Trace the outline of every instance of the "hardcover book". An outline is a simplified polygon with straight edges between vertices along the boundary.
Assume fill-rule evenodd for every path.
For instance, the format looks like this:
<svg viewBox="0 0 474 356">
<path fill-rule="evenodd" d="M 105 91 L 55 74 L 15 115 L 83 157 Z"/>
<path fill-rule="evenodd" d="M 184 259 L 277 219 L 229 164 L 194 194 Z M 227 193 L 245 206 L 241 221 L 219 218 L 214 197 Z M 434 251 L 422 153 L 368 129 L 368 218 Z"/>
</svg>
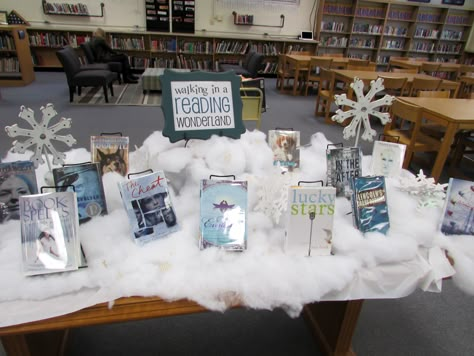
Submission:
<svg viewBox="0 0 474 356">
<path fill-rule="evenodd" d="M 337 196 L 343 196 L 350 197 L 350 182 L 352 178 L 362 176 L 362 154 L 359 147 L 328 147 L 326 152 L 327 164 L 327 185 L 335 187 Z"/>
<path fill-rule="evenodd" d="M 401 172 L 406 148 L 407 145 L 383 141 L 374 141 L 371 165 L 371 171 L 373 175 L 381 175 L 387 177 L 394 177 L 399 176 Z"/>
<path fill-rule="evenodd" d="M 201 249 L 207 248 L 213 246 L 232 251 L 242 251 L 246 249 L 247 245 L 247 181 L 225 180 L 217 180 L 206 179 L 201 180 L 200 201 L 200 234 L 199 245 Z"/>
<path fill-rule="evenodd" d="M 101 173 L 102 175 L 109 172 L 116 172 L 124 176 L 128 173 L 129 165 L 129 138 L 121 136 L 91 136 L 91 148 L 92 162 L 100 164 Z"/>
<path fill-rule="evenodd" d="M 72 185 L 77 196 L 79 220 L 80 224 L 88 221 L 95 216 L 107 214 L 107 209 L 100 168 L 98 163 L 84 163 L 86 164 L 71 165 L 53 169 L 53 175 L 56 186 L 63 187 L 60 191 L 68 190 L 72 191 Z"/>
<path fill-rule="evenodd" d="M 153 173 L 135 177 L 119 184 L 119 188 L 124 206 L 128 216 L 130 224 L 132 237 L 136 243 L 141 244 L 161 238 L 179 229 L 177 218 L 170 197 L 166 178 L 162 170 Z"/>
<path fill-rule="evenodd" d="M 446 196 L 446 200 L 441 223 L 441 230 L 444 234 L 451 235 L 474 235 L 474 184 L 472 181 L 468 181 L 455 178 L 450 178 Z"/>
<path fill-rule="evenodd" d="M 14 161 L 16 162 L 0 163 L 0 223 L 10 220 L 20 220 L 19 197 L 23 195 L 37 194 L 38 192 L 35 170 L 33 162 L 29 161 Z"/>
<path fill-rule="evenodd" d="M 386 234 L 390 226 L 385 185 L 385 178 L 382 176 L 373 176 L 369 177 L 356 177 L 351 180 L 352 188 L 352 207 L 353 219 L 355 227 L 364 233 L 369 232 L 379 232 Z"/>
<path fill-rule="evenodd" d="M 78 234 L 78 218 L 76 194 L 72 192 L 56 192 L 50 193 L 20 196 L 21 232 L 21 239 L 23 270 L 25 275 L 35 275 L 76 270 L 81 264 L 81 249 Z"/>
<path fill-rule="evenodd" d="M 288 201 L 288 219 L 286 237 L 286 246 L 285 250 L 289 253 L 301 256 L 322 255 L 331 255 L 332 235 L 336 195 L 336 188 L 332 187 L 298 186 L 292 186 L 289 188 Z"/>
<path fill-rule="evenodd" d="M 283 171 L 291 171 L 300 167 L 300 131 L 284 130 L 269 130 L 268 141 L 269 139 L 269 144 L 273 152 L 273 159 L 274 165 L 280 166 Z"/>
</svg>

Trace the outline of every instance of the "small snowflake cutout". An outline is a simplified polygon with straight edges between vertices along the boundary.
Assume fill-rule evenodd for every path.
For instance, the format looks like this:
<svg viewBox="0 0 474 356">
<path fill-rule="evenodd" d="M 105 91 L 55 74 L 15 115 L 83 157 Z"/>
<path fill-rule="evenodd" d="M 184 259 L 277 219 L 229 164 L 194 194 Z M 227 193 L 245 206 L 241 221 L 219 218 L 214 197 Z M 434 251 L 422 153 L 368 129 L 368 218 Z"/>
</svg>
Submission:
<svg viewBox="0 0 474 356">
<path fill-rule="evenodd" d="M 400 190 L 407 192 L 411 195 L 419 196 L 417 209 L 443 206 L 442 205 L 446 195 L 445 189 L 449 184 L 443 184 L 435 183 L 434 178 L 429 178 L 420 170 L 416 177 L 412 176 L 406 178 L 400 177 Z"/>
<path fill-rule="evenodd" d="M 26 121 L 31 127 L 31 129 L 20 128 L 17 124 L 4 127 L 7 133 L 11 138 L 22 136 L 26 137 L 25 141 L 14 140 L 13 145 L 12 152 L 17 153 L 25 153 L 28 148 L 33 147 L 34 153 L 30 158 L 36 168 L 45 162 L 41 155 L 51 153 L 53 156 L 53 164 L 63 164 L 66 155 L 58 151 L 53 145 L 52 140 L 61 141 L 70 147 L 77 142 L 71 134 L 65 135 L 57 135 L 57 132 L 71 127 L 71 119 L 62 118 L 54 125 L 50 126 L 50 120 L 58 114 L 55 110 L 53 104 L 47 104 L 45 107 L 41 107 L 42 114 L 42 118 L 40 122 L 35 121 L 34 112 L 32 109 L 21 106 L 20 110 L 19 117 Z M 50 165 L 47 157 L 48 165 Z"/>
<path fill-rule="evenodd" d="M 343 129 L 343 137 L 347 140 L 351 137 L 356 137 L 356 141 L 355 145 L 357 147 L 361 123 L 364 127 L 364 131 L 361 137 L 363 140 L 372 141 L 376 135 L 376 131 L 371 128 L 369 116 L 378 117 L 383 125 L 390 121 L 389 113 L 383 113 L 377 110 L 380 106 L 387 106 L 393 104 L 394 96 L 386 95 L 380 99 L 372 101 L 376 94 L 384 90 L 383 79 L 379 78 L 375 81 L 371 81 L 369 91 L 364 97 L 364 85 L 363 81 L 356 77 L 350 85 L 358 101 L 354 101 L 347 98 L 346 94 L 335 95 L 335 103 L 339 106 L 348 106 L 352 108 L 345 112 L 340 109 L 338 109 L 331 119 L 336 122 L 341 123 L 352 117 L 351 123 Z"/>
<path fill-rule="evenodd" d="M 287 208 L 288 192 L 288 188 L 292 178 L 290 173 L 266 177 L 260 180 L 257 191 L 258 202 L 254 210 L 262 212 L 277 224 L 279 223 L 283 211 Z"/>
</svg>

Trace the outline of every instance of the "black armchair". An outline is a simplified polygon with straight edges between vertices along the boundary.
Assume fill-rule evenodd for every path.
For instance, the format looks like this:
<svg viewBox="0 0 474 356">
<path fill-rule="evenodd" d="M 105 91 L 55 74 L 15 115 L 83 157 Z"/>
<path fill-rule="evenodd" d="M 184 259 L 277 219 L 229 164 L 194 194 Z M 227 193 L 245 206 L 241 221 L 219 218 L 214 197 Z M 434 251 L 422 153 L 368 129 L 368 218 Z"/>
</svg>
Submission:
<svg viewBox="0 0 474 356">
<path fill-rule="evenodd" d="M 96 61 L 96 58 L 93 50 L 89 42 L 85 42 L 81 44 L 80 45 L 80 46 L 83 51 L 87 61 L 89 65 L 98 65 L 96 64 L 108 66 L 108 69 L 113 72 L 117 73 L 119 83 L 121 84 L 122 80 L 121 82 L 122 64 L 119 62 L 113 62 L 101 63 Z"/>
<path fill-rule="evenodd" d="M 245 76 L 243 77 L 255 78 L 258 76 L 258 72 L 261 68 L 263 61 L 264 57 L 262 54 L 251 51 L 249 51 L 246 56 L 241 65 L 233 64 L 219 64 L 219 71 L 227 71 L 234 70 L 235 74 Z"/>
<path fill-rule="evenodd" d="M 78 56 L 74 49 L 70 47 L 66 47 L 57 51 L 56 54 L 64 69 L 66 75 L 69 88 L 70 100 L 71 103 L 77 86 L 78 90 L 78 95 L 81 95 L 81 87 L 94 86 L 92 87 L 102 86 L 106 103 L 108 101 L 107 87 L 109 88 L 112 96 L 114 95 L 113 90 L 113 83 L 117 78 L 117 74 L 109 70 L 93 69 L 94 70 L 81 68 L 81 64 Z"/>
</svg>

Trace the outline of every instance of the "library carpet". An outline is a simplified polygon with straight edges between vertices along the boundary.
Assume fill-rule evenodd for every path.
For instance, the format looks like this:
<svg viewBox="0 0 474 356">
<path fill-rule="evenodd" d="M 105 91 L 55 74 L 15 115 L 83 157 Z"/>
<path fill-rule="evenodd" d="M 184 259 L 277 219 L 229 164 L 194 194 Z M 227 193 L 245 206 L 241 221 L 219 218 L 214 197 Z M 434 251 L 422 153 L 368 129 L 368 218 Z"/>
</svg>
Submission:
<svg viewBox="0 0 474 356">
<path fill-rule="evenodd" d="M 114 96 L 111 96 L 109 91 L 109 103 L 106 103 L 103 93 L 103 89 L 100 87 L 92 87 L 82 88 L 82 92 L 81 96 L 75 95 L 74 98 L 74 104 L 81 105 L 118 105 L 139 106 L 143 105 L 150 106 L 161 106 L 161 92 L 157 91 L 147 91 L 144 95 L 141 84 L 122 84 L 118 85 L 114 85 Z"/>
</svg>

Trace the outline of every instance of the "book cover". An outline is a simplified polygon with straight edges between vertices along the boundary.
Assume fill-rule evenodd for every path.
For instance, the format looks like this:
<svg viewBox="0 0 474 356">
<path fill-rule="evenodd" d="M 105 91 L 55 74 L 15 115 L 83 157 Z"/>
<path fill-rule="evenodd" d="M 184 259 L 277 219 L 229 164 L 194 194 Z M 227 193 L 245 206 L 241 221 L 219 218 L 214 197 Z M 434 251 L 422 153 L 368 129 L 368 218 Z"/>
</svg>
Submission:
<svg viewBox="0 0 474 356">
<path fill-rule="evenodd" d="M 129 165 L 129 138 L 121 136 L 91 136 L 91 148 L 92 162 L 100 164 L 101 173 L 102 175 L 109 172 L 116 172 L 124 176 L 128 173 Z"/>
<path fill-rule="evenodd" d="M 383 141 L 374 141 L 371 164 L 371 171 L 373 175 L 381 175 L 387 177 L 395 177 L 400 175 L 404 159 L 406 148 L 407 145 Z"/>
<path fill-rule="evenodd" d="M 153 173 L 134 177 L 126 181 L 118 184 L 124 206 L 129 218 L 132 237 L 136 243 L 141 244 L 161 238 L 179 229 L 177 218 L 171 201 L 166 178 L 163 171 L 158 171 Z"/>
<path fill-rule="evenodd" d="M 352 190 L 352 200 L 351 198 L 353 218 L 355 227 L 364 233 L 369 232 L 379 232 L 386 234 L 390 226 L 385 185 L 385 178 L 382 176 L 373 176 L 369 177 L 356 177 L 351 180 Z"/>
<path fill-rule="evenodd" d="M 362 175 L 362 154 L 359 147 L 329 147 L 326 151 L 327 169 L 327 185 L 335 187 L 337 196 L 343 196 L 350 197 L 350 182 L 353 177 L 358 177 Z"/>
<path fill-rule="evenodd" d="M 301 256 L 322 255 L 330 255 L 332 246 L 332 235 L 336 195 L 336 188 L 332 187 L 302 186 L 292 186 L 289 188 L 288 201 L 288 219 L 286 237 L 286 246 L 285 250 L 289 253 Z"/>
<path fill-rule="evenodd" d="M 81 251 L 78 233 L 78 219 L 76 194 L 72 192 L 56 192 L 32 195 L 20 196 L 21 238 L 23 270 L 25 275 L 34 275 L 77 270 L 81 263 Z"/>
<path fill-rule="evenodd" d="M 273 153 L 273 159 L 274 165 L 280 166 L 283 171 L 291 171 L 300 167 L 300 131 L 284 130 L 269 130 L 268 141 Z"/>
<path fill-rule="evenodd" d="M 201 249 L 214 246 L 232 251 L 242 251 L 246 249 L 247 245 L 247 181 L 223 180 L 217 180 L 205 179 L 201 180 L 200 195 L 200 234 L 199 245 Z"/>
<path fill-rule="evenodd" d="M 53 175 L 56 186 L 63 187 L 60 191 L 68 190 L 72 191 L 71 185 L 74 186 L 74 191 L 76 192 L 78 205 L 79 223 L 83 223 L 88 221 L 95 216 L 107 214 L 107 209 L 99 163 L 85 163 L 81 164 L 61 167 L 53 169 Z"/>
<path fill-rule="evenodd" d="M 37 194 L 38 192 L 35 170 L 33 162 L 29 161 L 14 161 L 16 162 L 0 163 L 0 205 L 1 209 L 0 218 L 0 223 L 10 220 L 20 220 L 19 197 L 23 195 Z"/>
<path fill-rule="evenodd" d="M 474 182 L 455 178 L 450 178 L 448 186 L 441 224 L 441 230 L 444 234 L 451 235 L 457 235 L 461 234 L 466 235 L 474 235 Z"/>
</svg>

